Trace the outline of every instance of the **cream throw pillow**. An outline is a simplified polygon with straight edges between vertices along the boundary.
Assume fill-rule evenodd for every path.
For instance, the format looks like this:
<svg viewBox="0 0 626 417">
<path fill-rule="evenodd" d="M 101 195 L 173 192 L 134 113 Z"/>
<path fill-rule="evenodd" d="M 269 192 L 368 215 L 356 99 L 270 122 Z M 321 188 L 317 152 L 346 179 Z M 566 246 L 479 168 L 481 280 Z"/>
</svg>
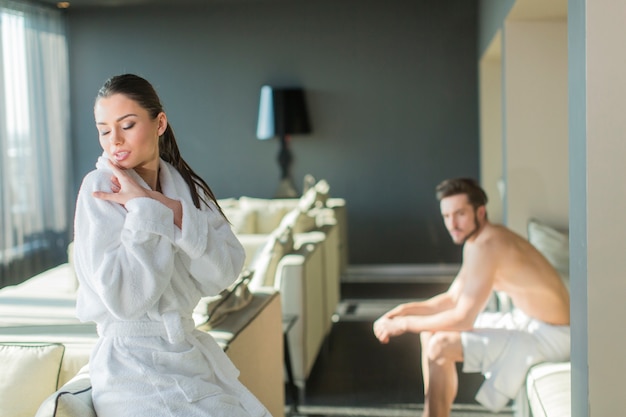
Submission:
<svg viewBox="0 0 626 417">
<path fill-rule="evenodd" d="M 2 416 L 19 417 L 33 417 L 42 402 L 57 389 L 58 379 L 65 348 L 62 344 L 26 343 L 1 343 L 0 348 L 0 365 L 2 377 L 0 379 L 0 408 Z"/>
<path fill-rule="evenodd" d="M 300 212 L 293 227 L 293 233 L 304 233 L 309 232 L 316 229 L 316 216 L 312 215 L 307 212 L 307 213 Z"/>
<path fill-rule="evenodd" d="M 560 274 L 567 284 L 569 281 L 569 237 L 567 233 L 534 220 L 530 220 L 528 224 L 528 235 L 530 243 L 538 249 L 555 268 Z"/>
<path fill-rule="evenodd" d="M 239 201 L 235 198 L 229 197 L 231 198 L 225 198 L 219 199 L 217 200 L 219 205 L 221 209 L 228 208 L 234 208 L 238 207 Z"/>
<path fill-rule="evenodd" d="M 268 264 L 265 276 L 265 282 L 266 286 L 275 286 L 275 278 L 278 264 L 283 256 L 293 251 L 294 246 L 293 231 L 289 226 L 285 228 L 276 231 L 276 237 L 271 252 L 271 258 Z"/>
<path fill-rule="evenodd" d="M 327 203 L 329 196 L 330 186 L 326 180 L 320 180 L 315 186 L 317 193 L 317 201 L 316 205 L 318 206 L 325 207 Z"/>
<path fill-rule="evenodd" d="M 39 408 L 35 417 L 96 417 L 91 395 L 91 385 L 88 364 L 78 372 L 78 374 L 57 391 L 48 397 Z"/>
<path fill-rule="evenodd" d="M 277 229 L 270 237 L 265 245 L 261 247 L 254 259 L 250 268 L 254 273 L 250 284 L 250 288 L 255 290 L 261 287 L 274 287 L 276 271 L 280 259 L 285 255 L 293 251 L 294 244 L 293 237 L 293 233 L 291 227 L 287 227 L 282 229 Z"/>
<path fill-rule="evenodd" d="M 306 191 L 300 198 L 298 202 L 298 207 L 300 211 L 305 212 L 314 208 L 317 200 L 317 190 L 313 187 Z"/>
<path fill-rule="evenodd" d="M 315 229 L 316 227 L 316 218 L 307 212 L 303 212 L 298 208 L 294 208 L 283 217 L 279 226 L 279 229 L 284 229 L 288 227 L 292 229 L 294 233 L 305 233 Z"/>
<path fill-rule="evenodd" d="M 249 210 L 236 207 L 227 207 L 221 208 L 231 224 L 234 234 L 251 234 L 256 233 L 256 220 L 257 214 L 255 210 Z"/>
<path fill-rule="evenodd" d="M 291 208 L 286 202 L 276 201 L 243 196 L 239 198 L 239 205 L 241 209 L 252 211 L 256 211 L 256 225 L 254 233 L 263 234 L 269 234 L 278 227 L 283 217 Z"/>
</svg>

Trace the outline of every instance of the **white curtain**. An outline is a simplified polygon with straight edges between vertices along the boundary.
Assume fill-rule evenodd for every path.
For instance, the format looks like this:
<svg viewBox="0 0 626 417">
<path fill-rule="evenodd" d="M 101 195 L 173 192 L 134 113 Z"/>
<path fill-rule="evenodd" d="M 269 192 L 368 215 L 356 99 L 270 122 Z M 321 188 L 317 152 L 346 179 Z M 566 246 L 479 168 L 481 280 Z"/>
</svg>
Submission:
<svg viewBox="0 0 626 417">
<path fill-rule="evenodd" d="M 69 92 L 68 57 L 65 18 L 60 10 L 13 0 L 0 0 L 0 266 L 0 286 L 15 283 L 64 260 L 69 233 L 68 222 L 68 196 L 71 153 L 69 134 Z"/>
</svg>

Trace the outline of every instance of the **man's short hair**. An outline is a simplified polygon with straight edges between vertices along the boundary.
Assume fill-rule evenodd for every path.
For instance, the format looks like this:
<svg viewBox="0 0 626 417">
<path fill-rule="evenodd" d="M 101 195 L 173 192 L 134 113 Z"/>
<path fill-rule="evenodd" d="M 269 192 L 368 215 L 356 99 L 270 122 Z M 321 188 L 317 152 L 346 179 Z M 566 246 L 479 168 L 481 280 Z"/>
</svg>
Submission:
<svg viewBox="0 0 626 417">
<path fill-rule="evenodd" d="M 446 197 L 461 194 L 466 194 L 469 202 L 475 209 L 479 207 L 487 204 L 488 199 L 485 192 L 476 181 L 470 178 L 454 178 L 452 179 L 447 179 L 441 182 L 436 188 L 436 196 L 439 202 Z"/>
</svg>

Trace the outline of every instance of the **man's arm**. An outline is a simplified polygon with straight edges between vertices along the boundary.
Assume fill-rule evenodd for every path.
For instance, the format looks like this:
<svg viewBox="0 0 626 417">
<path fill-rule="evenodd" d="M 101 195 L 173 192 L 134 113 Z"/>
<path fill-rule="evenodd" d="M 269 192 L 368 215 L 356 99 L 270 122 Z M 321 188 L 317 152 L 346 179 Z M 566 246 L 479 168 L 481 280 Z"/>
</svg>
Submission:
<svg viewBox="0 0 626 417">
<path fill-rule="evenodd" d="M 497 255 L 489 245 L 477 244 L 464 247 L 464 263 L 457 277 L 448 291 L 439 300 L 442 304 L 433 303 L 440 306 L 445 305 L 449 307 L 435 312 L 409 315 L 386 315 L 377 320 L 374 326 L 374 332 L 382 343 L 386 343 L 390 338 L 407 332 L 418 333 L 424 331 L 461 331 L 471 329 L 477 316 L 482 310 L 492 291 Z M 413 311 L 424 309 L 424 305 L 415 305 Z M 406 306 L 407 311 L 411 308 Z"/>
<path fill-rule="evenodd" d="M 454 307 L 455 302 L 456 284 L 457 280 L 455 279 L 447 291 L 434 296 L 426 300 L 413 302 L 404 303 L 397 306 L 383 315 L 383 317 L 392 318 L 401 316 L 422 315 L 432 315 Z"/>
</svg>

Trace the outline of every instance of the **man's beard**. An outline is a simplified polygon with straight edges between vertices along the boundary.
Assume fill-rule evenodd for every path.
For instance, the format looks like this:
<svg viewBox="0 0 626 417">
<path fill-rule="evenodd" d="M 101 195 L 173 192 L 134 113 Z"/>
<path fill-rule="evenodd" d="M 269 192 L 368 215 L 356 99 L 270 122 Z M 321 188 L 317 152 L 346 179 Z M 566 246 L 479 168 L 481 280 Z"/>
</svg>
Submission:
<svg viewBox="0 0 626 417">
<path fill-rule="evenodd" d="M 475 227 L 459 242 L 454 242 L 458 245 L 463 245 L 466 241 L 477 233 L 479 228 L 477 213 L 475 209 L 474 211 L 474 219 Z"/>
</svg>

